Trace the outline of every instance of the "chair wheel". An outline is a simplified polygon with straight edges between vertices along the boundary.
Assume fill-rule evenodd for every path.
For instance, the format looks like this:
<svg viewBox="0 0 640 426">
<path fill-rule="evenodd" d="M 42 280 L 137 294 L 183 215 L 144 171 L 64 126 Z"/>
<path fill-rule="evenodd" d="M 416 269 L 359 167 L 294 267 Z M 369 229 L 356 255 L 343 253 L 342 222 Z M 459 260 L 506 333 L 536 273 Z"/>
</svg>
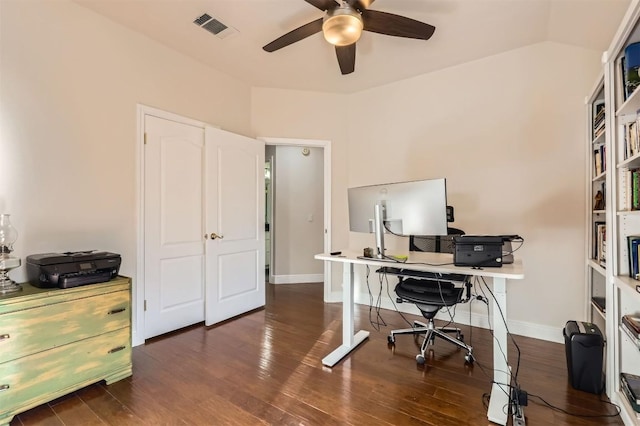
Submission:
<svg viewBox="0 0 640 426">
<path fill-rule="evenodd" d="M 469 353 L 465 355 L 465 362 L 469 364 L 473 364 L 474 362 L 474 358 L 473 354 Z"/>
<path fill-rule="evenodd" d="M 395 339 L 393 335 L 388 335 L 387 340 L 388 338 L 388 342 L 389 344 L 393 344 L 395 343 Z"/>
<path fill-rule="evenodd" d="M 416 362 L 420 365 L 426 364 L 425 363 L 425 359 L 423 355 L 422 354 L 418 354 L 417 356 L 416 354 Z"/>
</svg>

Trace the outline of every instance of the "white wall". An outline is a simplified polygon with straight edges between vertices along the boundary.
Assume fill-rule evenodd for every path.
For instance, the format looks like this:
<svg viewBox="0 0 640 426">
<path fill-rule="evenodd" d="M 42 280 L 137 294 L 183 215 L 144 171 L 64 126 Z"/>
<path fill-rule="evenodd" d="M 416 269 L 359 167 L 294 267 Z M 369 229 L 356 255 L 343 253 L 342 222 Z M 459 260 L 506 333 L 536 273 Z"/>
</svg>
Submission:
<svg viewBox="0 0 640 426">
<path fill-rule="evenodd" d="M 303 156 L 301 147 L 293 146 L 275 146 L 274 186 L 275 198 L 274 215 L 275 219 L 273 231 L 275 259 L 273 272 L 275 283 L 302 282 L 315 282 L 322 281 L 323 263 L 312 258 L 315 254 L 323 252 L 324 235 L 323 170 L 323 148 L 309 147 L 309 155 Z"/>
<path fill-rule="evenodd" d="M 525 244 L 517 254 L 525 261 L 526 280 L 510 285 L 508 292 L 508 316 L 513 323 L 512 331 L 526 333 L 533 324 L 559 339 L 566 320 L 584 318 L 584 228 L 585 194 L 584 185 L 585 95 L 592 86 L 600 69 L 600 53 L 553 43 L 541 43 L 438 72 L 354 95 L 350 99 L 350 111 L 359 111 L 350 117 L 351 135 L 349 142 L 349 184 L 358 184 L 445 176 L 447 180 L 449 204 L 456 207 L 456 226 L 472 234 L 519 234 L 525 238 Z M 371 152 L 371 162 L 364 163 L 356 159 L 365 148 Z M 381 164 L 385 167 L 375 168 L 371 164 Z"/>
<path fill-rule="evenodd" d="M 526 280 L 510 285 L 508 296 L 510 325 L 512 332 L 561 341 L 561 328 L 568 319 L 582 319 L 584 311 L 584 163 L 585 95 L 592 86 L 600 69 L 600 52 L 551 43 L 541 43 L 444 70 L 347 96 L 348 121 L 334 122 L 320 118 L 322 105 L 309 100 L 295 118 L 304 117 L 312 134 L 321 126 L 327 134 L 347 123 L 348 137 L 338 145 L 347 148 L 346 180 L 334 173 L 334 210 L 338 210 L 340 219 L 334 219 L 333 240 L 342 242 L 347 234 L 346 190 L 349 186 L 444 176 L 447 180 L 449 201 L 456 209 L 456 225 L 469 233 L 484 234 L 518 233 L 526 239 L 525 245 L 517 254 L 525 260 Z M 287 98 L 289 103 L 300 94 L 285 91 L 262 93 L 253 90 L 253 123 L 269 109 L 271 133 L 285 132 L 291 122 L 286 114 L 274 116 L 283 105 L 278 99 Z M 353 233 L 349 237 L 349 246 L 357 250 L 373 244 L 373 236 Z M 407 240 L 393 239 L 389 247 L 407 250 Z M 331 290 L 338 291 L 341 275 L 337 272 Z M 369 301 L 363 294 L 366 287 L 360 285 L 360 301 Z"/>
<path fill-rule="evenodd" d="M 140 103 L 217 125 L 237 133 L 248 134 L 250 123 L 250 90 L 248 86 L 110 21 L 72 2 L 62 1 L 0 1 L 0 118 L 0 212 L 12 213 L 12 220 L 20 234 L 14 253 L 24 259 L 29 254 L 56 251 L 99 249 L 121 253 L 123 258 L 121 273 L 135 278 L 136 246 L 136 105 Z M 25 267 L 11 273 L 14 280 L 26 280 Z"/>
</svg>

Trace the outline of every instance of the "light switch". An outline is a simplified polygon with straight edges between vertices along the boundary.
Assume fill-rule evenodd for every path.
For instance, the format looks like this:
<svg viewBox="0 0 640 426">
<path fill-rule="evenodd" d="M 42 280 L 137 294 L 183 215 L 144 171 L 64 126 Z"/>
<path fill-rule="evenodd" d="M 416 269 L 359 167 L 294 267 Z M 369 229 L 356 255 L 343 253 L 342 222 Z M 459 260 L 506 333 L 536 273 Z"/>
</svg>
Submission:
<svg viewBox="0 0 640 426">
<path fill-rule="evenodd" d="M 313 214 L 308 214 L 307 219 L 308 222 L 313 222 Z"/>
</svg>

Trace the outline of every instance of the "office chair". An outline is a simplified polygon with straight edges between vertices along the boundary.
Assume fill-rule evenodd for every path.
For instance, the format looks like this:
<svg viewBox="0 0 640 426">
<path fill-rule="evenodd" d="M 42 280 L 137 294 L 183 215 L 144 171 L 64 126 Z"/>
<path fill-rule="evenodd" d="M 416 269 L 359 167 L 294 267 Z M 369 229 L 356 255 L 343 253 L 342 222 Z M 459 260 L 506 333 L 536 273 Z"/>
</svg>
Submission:
<svg viewBox="0 0 640 426">
<path fill-rule="evenodd" d="M 440 309 L 469 301 L 471 284 L 469 276 L 461 274 L 443 274 L 426 272 L 417 274 L 407 273 L 409 277 L 401 276 L 395 288 L 398 303 L 407 302 L 414 303 L 428 322 L 414 321 L 413 328 L 393 330 L 388 337 L 388 341 L 391 345 L 395 345 L 395 335 L 410 334 L 415 336 L 424 335 L 424 339 L 421 346 L 420 352 L 416 357 L 416 363 L 425 364 L 425 353 L 429 344 L 433 344 L 437 336 L 467 351 L 465 361 L 471 365 L 474 360 L 472 346 L 465 344 L 460 328 L 454 327 L 436 327 L 433 319 Z M 410 251 L 453 253 L 453 236 L 458 235 L 464 235 L 464 231 L 454 228 L 448 228 L 448 236 L 410 236 Z M 455 333 L 455 338 L 449 335 Z"/>
</svg>

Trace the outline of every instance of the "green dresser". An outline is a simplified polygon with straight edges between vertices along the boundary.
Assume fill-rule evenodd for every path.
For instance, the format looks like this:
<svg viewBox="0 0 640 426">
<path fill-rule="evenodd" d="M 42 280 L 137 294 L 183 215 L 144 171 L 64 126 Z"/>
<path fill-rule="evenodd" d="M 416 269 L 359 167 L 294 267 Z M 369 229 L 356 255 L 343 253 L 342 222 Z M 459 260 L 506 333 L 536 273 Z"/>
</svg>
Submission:
<svg viewBox="0 0 640 426">
<path fill-rule="evenodd" d="M 67 289 L 40 289 L 25 283 L 21 292 L 0 296 L 0 425 L 6 425 L 17 414 L 100 380 L 105 380 L 109 384 L 132 375 L 131 346 L 131 280 L 125 277 L 118 277 L 108 282 Z"/>
</svg>

